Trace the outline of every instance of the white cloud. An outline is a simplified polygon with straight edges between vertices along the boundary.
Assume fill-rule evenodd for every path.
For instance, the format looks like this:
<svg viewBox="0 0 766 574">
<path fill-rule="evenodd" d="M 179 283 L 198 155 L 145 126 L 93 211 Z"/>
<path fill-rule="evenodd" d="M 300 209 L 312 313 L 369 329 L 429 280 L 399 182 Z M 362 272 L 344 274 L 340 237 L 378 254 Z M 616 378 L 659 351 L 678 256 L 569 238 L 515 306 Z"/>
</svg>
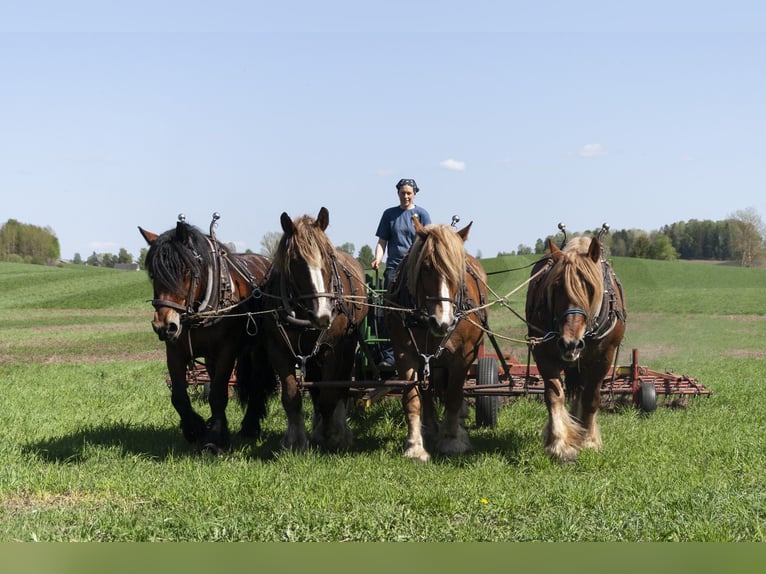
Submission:
<svg viewBox="0 0 766 574">
<path fill-rule="evenodd" d="M 465 171 L 465 162 L 453 159 L 448 159 L 440 162 L 439 166 L 449 170 L 456 171 Z"/>
<path fill-rule="evenodd" d="M 586 144 L 582 147 L 578 153 L 579 157 L 587 158 L 607 155 L 606 148 L 600 144 L 595 143 L 593 144 Z"/>
</svg>

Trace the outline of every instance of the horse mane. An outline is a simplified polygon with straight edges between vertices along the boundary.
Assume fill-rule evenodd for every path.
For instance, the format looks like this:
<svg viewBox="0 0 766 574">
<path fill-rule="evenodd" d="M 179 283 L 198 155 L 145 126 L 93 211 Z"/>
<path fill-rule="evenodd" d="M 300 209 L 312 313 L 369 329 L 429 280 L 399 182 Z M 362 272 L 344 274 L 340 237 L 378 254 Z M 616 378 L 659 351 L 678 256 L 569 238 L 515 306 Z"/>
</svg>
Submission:
<svg viewBox="0 0 766 574">
<path fill-rule="evenodd" d="M 290 273 L 290 261 L 295 258 L 303 259 L 311 266 L 321 266 L 324 255 L 331 255 L 334 251 L 334 247 L 324 232 L 315 224 L 316 220 L 308 215 L 304 215 L 293 221 L 294 232 L 290 234 L 284 233 L 281 238 L 274 256 L 273 264 L 278 271 L 286 275 Z"/>
<path fill-rule="evenodd" d="M 455 290 L 464 282 L 466 263 L 466 256 L 463 241 L 451 226 L 443 224 L 430 224 L 425 226 L 426 235 L 418 234 L 405 260 L 405 270 L 407 277 L 407 288 L 412 294 L 416 293 L 417 281 L 421 267 L 428 261 L 432 265 L 436 272 L 443 276 L 451 290 Z"/>
<path fill-rule="evenodd" d="M 212 263 L 212 253 L 205 234 L 197 228 L 184 222 L 179 222 L 176 228 L 167 231 L 158 236 L 149 249 L 146 256 L 146 267 L 149 277 L 159 289 L 181 295 L 185 290 L 184 279 L 186 272 L 201 277 L 206 277 L 207 270 Z M 225 247 L 220 245 L 221 250 L 226 251 Z M 185 241 L 178 237 L 186 237 Z"/>
<path fill-rule="evenodd" d="M 592 260 L 587 254 L 592 238 L 585 236 L 578 236 L 569 241 L 548 273 L 547 294 L 549 305 L 552 310 L 553 286 L 559 284 L 563 285 L 568 297 L 573 304 L 588 311 L 589 317 L 594 318 L 598 317 L 603 299 L 604 283 L 603 272 L 601 264 Z"/>
</svg>

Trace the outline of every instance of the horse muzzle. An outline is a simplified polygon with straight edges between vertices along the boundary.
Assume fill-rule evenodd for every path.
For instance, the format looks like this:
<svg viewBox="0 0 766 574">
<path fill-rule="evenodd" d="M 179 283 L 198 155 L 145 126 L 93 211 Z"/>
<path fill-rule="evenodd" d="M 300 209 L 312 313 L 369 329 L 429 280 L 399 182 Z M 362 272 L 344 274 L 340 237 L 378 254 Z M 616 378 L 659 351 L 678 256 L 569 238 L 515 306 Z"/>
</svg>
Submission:
<svg viewBox="0 0 766 574">
<path fill-rule="evenodd" d="M 174 342 L 179 338 L 182 328 L 178 315 L 174 313 L 172 316 L 168 317 L 163 321 L 156 319 L 152 321 L 152 328 L 157 335 L 160 341 Z"/>
<path fill-rule="evenodd" d="M 451 314 L 448 319 L 430 315 L 427 321 L 428 327 L 431 334 L 437 337 L 444 337 L 453 329 L 456 323 L 456 318 Z"/>
<path fill-rule="evenodd" d="M 578 360 L 582 351 L 585 347 L 585 343 L 584 339 L 566 339 L 563 337 L 559 337 L 557 343 L 560 353 L 561 359 L 566 362 L 574 362 Z"/>
<path fill-rule="evenodd" d="M 308 312 L 309 320 L 315 328 L 320 329 L 328 329 L 332 322 L 332 315 L 324 313 L 318 314 L 312 312 Z"/>
</svg>

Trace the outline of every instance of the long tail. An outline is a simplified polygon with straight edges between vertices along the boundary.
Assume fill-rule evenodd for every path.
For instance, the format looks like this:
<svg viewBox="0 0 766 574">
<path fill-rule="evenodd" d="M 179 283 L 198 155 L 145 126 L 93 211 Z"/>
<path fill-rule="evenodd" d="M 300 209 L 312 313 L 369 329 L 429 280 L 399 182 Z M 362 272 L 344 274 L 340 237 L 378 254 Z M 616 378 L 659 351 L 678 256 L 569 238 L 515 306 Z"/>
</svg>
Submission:
<svg viewBox="0 0 766 574">
<path fill-rule="evenodd" d="M 242 435 L 248 438 L 258 439 L 262 433 L 261 422 L 269 412 L 267 408 L 269 397 L 277 390 L 277 378 L 271 365 L 263 342 L 256 338 L 242 354 L 237 361 L 236 375 L 238 399 L 245 410 L 245 414 L 242 423 Z"/>
</svg>

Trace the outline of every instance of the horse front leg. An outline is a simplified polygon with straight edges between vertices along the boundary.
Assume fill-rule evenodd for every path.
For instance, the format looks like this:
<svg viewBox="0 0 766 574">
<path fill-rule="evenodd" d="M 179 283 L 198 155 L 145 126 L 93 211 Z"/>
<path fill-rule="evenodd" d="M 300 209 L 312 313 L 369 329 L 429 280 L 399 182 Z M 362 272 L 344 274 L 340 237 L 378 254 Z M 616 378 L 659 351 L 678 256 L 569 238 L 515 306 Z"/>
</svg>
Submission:
<svg viewBox="0 0 766 574">
<path fill-rule="evenodd" d="M 405 388 L 402 399 L 408 429 L 408 433 L 405 444 L 404 457 L 427 463 L 430 459 L 430 455 L 425 448 L 422 430 L 421 407 L 421 399 L 419 385 L 413 385 Z"/>
<path fill-rule="evenodd" d="M 227 422 L 226 411 L 228 403 L 228 387 L 235 360 L 233 355 L 227 353 L 220 356 L 214 362 L 210 357 L 206 357 L 206 364 L 210 364 L 209 371 L 211 378 L 211 384 L 208 399 L 211 412 L 211 416 L 206 425 L 206 429 L 200 444 L 200 452 L 218 455 L 225 451 L 230 446 L 230 435 Z"/>
<path fill-rule="evenodd" d="M 561 381 L 558 377 L 544 377 L 544 396 L 548 414 L 548 420 L 543 432 L 544 448 L 548 454 L 562 462 L 571 462 L 575 460 L 582 446 L 584 430 L 567 412 L 563 387 Z"/>
<path fill-rule="evenodd" d="M 171 380 L 171 403 L 180 417 L 180 425 L 184 438 L 191 443 L 195 443 L 201 439 L 205 431 L 205 420 L 193 409 L 188 392 L 188 385 L 186 377 L 187 359 L 174 345 L 168 343 L 166 347 L 167 366 Z"/>
<path fill-rule="evenodd" d="M 302 407 L 303 403 L 303 396 L 296 378 L 294 369 L 283 368 L 278 371 L 281 384 L 281 401 L 286 414 L 287 422 L 286 431 L 281 441 L 282 447 L 287 450 L 302 451 L 307 448 L 308 443 Z"/>
</svg>

